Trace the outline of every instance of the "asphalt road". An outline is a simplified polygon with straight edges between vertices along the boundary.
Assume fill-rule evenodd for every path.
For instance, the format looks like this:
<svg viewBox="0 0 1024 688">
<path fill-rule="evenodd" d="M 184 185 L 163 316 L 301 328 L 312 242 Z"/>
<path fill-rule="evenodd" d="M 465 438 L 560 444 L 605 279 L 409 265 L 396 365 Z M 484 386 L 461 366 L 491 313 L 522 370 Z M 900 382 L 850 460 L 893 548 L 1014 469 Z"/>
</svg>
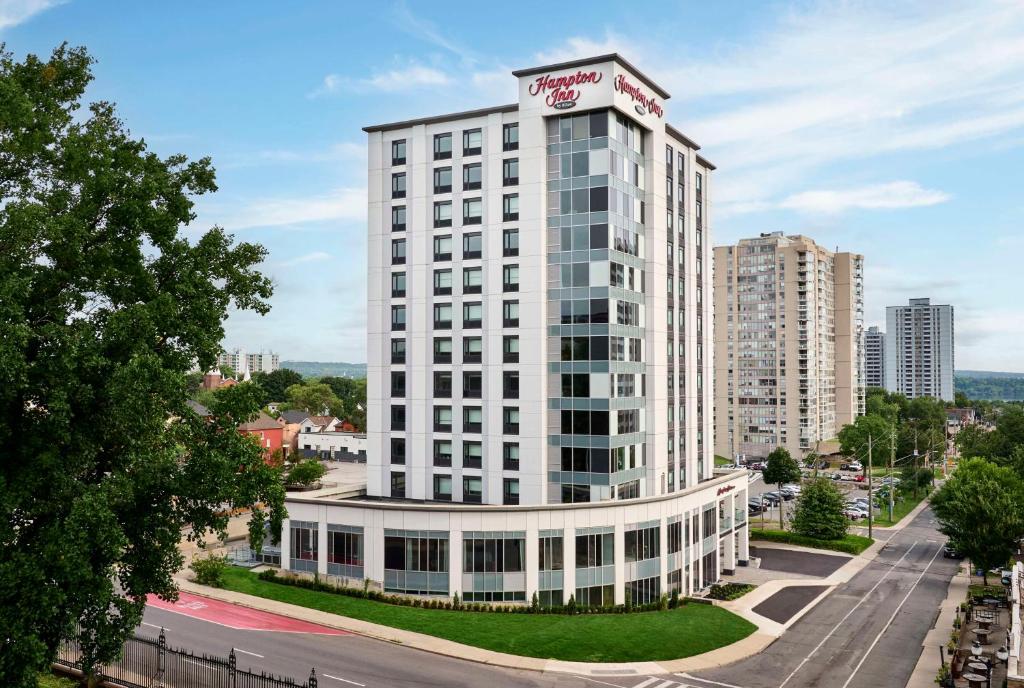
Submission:
<svg viewBox="0 0 1024 688">
<path fill-rule="evenodd" d="M 942 558 L 943 536 L 937 532 L 931 510 L 926 508 L 904 529 L 892 537 L 876 559 L 845 584 L 839 586 L 762 653 L 725 667 L 680 678 L 686 684 L 708 688 L 725 684 L 747 688 L 798 688 L 802 687 L 855 688 L 901 688 L 905 686 L 918 659 L 924 637 L 932 625 L 959 561 Z"/>
</svg>

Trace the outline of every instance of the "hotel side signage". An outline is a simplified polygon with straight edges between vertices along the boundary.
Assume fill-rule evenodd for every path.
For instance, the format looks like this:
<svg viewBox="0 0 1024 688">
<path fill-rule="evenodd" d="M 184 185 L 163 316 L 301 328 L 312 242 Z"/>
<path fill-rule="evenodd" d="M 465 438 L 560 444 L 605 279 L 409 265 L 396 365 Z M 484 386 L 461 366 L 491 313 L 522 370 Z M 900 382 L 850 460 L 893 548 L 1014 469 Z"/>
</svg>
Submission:
<svg viewBox="0 0 1024 688">
<path fill-rule="evenodd" d="M 663 109 L 653 96 L 649 96 L 638 86 L 630 82 L 624 74 L 619 74 L 616 78 L 614 84 L 615 90 L 630 97 L 635 104 L 635 108 L 639 115 L 643 115 L 649 112 L 655 115 L 659 118 L 663 118 Z"/>
<path fill-rule="evenodd" d="M 579 71 L 573 74 L 559 76 L 553 78 L 550 74 L 539 77 L 529 87 L 529 95 L 534 96 L 541 94 L 545 95 L 545 103 L 550 107 L 557 109 L 569 109 L 575 106 L 580 97 L 581 93 L 579 86 L 587 84 L 598 84 L 604 75 L 596 71 L 585 72 Z"/>
<path fill-rule="evenodd" d="M 736 488 L 734 485 L 729 485 L 718 488 L 717 493 L 718 496 L 729 492 Z"/>
</svg>

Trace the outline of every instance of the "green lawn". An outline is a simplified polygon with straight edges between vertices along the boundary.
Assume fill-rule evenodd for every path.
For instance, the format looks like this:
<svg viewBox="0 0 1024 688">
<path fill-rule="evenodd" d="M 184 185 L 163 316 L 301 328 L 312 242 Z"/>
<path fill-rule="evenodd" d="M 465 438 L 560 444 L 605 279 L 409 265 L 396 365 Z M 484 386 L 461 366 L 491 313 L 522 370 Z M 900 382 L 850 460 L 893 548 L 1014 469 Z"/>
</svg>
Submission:
<svg viewBox="0 0 1024 688">
<path fill-rule="evenodd" d="M 757 630 L 753 624 L 722 608 L 703 604 L 688 604 L 671 611 L 623 614 L 561 615 L 494 613 L 434 610 L 397 606 L 365 599 L 309 590 L 260 580 L 252 572 L 231 568 L 225 575 L 227 589 L 447 639 L 464 644 L 515 655 L 584 662 L 623 662 L 667 660 L 700 654 L 741 640 Z"/>
<path fill-rule="evenodd" d="M 912 494 L 906 495 L 898 494 L 893 506 L 893 519 L 889 521 L 888 514 L 888 499 L 882 500 L 881 509 L 876 515 L 873 521 L 874 525 L 886 527 L 894 525 L 907 515 L 927 496 L 923 490 L 920 490 L 916 500 Z M 861 519 L 859 525 L 866 525 L 866 519 Z"/>
<path fill-rule="evenodd" d="M 729 459 L 725 457 L 719 455 L 715 455 L 714 458 L 715 465 L 716 467 L 724 465 L 732 464 L 733 462 Z"/>
<path fill-rule="evenodd" d="M 761 540 L 843 552 L 856 555 L 862 552 L 873 543 L 872 539 L 864 536 L 848 534 L 843 538 L 838 540 L 825 540 L 803 536 L 789 531 L 752 529 L 749 535 L 750 541 Z"/>
<path fill-rule="evenodd" d="M 80 684 L 69 679 L 48 673 L 39 674 L 37 684 L 38 688 L 74 688 Z"/>
</svg>

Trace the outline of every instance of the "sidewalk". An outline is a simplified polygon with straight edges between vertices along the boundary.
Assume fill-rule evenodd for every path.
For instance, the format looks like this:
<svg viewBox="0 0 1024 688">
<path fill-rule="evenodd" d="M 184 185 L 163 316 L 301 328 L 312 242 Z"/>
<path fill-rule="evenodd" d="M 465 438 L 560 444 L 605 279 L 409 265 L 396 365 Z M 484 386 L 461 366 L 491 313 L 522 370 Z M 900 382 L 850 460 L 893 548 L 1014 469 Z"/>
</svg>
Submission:
<svg viewBox="0 0 1024 688">
<path fill-rule="evenodd" d="M 886 543 L 879 540 L 859 555 L 855 556 L 825 579 L 817 579 L 815 584 L 823 587 L 823 592 L 783 625 L 752 612 L 752 608 L 783 588 L 793 585 L 806 585 L 811 581 L 806 577 L 774 580 L 764 584 L 738 600 L 715 603 L 755 624 L 758 630 L 746 638 L 730 645 L 699 655 L 681 659 L 652 662 L 617 663 L 583 663 L 517 656 L 478 648 L 435 637 L 236 592 L 200 586 L 181 575 L 176 579 L 181 590 L 250 608 L 290 617 L 433 653 L 507 668 L 566 673 L 584 676 L 632 676 L 699 671 L 732 663 L 761 652 L 808 612 L 836 586 L 847 581 L 871 562 Z M 898 530 L 911 521 L 927 503 L 923 502 L 893 529 Z"/>
</svg>

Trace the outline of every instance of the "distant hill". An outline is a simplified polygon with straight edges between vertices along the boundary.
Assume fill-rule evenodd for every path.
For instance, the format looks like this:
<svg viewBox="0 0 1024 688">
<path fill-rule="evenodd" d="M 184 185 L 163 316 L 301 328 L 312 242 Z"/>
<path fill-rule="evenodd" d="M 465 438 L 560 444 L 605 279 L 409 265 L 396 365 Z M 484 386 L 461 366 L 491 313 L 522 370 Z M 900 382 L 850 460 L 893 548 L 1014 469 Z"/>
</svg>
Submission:
<svg viewBox="0 0 1024 688">
<path fill-rule="evenodd" d="M 1024 378 L 1024 373 L 1010 372 L 986 371 L 964 370 L 956 370 L 954 376 L 965 378 L 999 378 L 1003 379 L 1010 378 Z"/>
<path fill-rule="evenodd" d="M 971 399 L 997 401 L 1024 401 L 1024 374 L 988 371 L 956 371 L 954 383 L 955 390 L 965 394 Z"/>
<path fill-rule="evenodd" d="M 305 377 L 317 377 L 332 376 L 352 378 L 366 378 L 366 363 L 324 362 L 292 361 L 282 361 L 280 366 L 294 371 Z"/>
</svg>

